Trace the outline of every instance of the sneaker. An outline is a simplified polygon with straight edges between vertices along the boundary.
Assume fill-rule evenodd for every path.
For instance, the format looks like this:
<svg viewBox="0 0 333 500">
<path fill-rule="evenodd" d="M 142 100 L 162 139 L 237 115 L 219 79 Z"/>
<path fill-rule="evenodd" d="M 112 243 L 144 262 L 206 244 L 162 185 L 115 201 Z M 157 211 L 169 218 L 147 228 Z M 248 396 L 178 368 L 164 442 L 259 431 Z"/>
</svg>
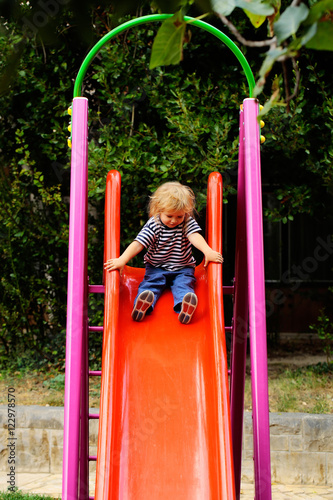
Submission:
<svg viewBox="0 0 333 500">
<path fill-rule="evenodd" d="M 183 298 L 181 310 L 178 317 L 179 321 L 184 324 L 188 324 L 191 320 L 194 313 L 196 309 L 198 302 L 197 296 L 193 293 L 189 292 Z"/>
<path fill-rule="evenodd" d="M 149 308 L 153 303 L 154 299 L 154 294 L 153 292 L 149 290 L 144 290 L 146 291 L 141 292 L 137 299 L 131 315 L 133 320 L 136 321 L 142 321 L 144 318 Z"/>
</svg>

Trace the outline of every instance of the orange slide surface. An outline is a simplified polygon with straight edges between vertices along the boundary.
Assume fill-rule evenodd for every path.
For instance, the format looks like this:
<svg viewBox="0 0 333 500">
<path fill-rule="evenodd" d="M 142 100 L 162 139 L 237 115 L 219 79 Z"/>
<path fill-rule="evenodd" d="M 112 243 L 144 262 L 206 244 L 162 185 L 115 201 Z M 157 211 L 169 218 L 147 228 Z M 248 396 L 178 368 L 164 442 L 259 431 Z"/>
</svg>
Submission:
<svg viewBox="0 0 333 500">
<path fill-rule="evenodd" d="M 222 265 L 210 264 L 206 270 L 202 265 L 196 267 L 198 307 L 190 325 L 182 325 L 173 311 L 172 292 L 166 291 L 159 300 L 153 313 L 137 324 L 130 317 L 138 285 L 143 277 L 144 269 L 125 267 L 121 278 L 118 271 L 105 273 L 105 307 L 101 399 L 95 499 L 150 500 L 223 500 L 235 498 L 231 441 L 227 363 L 224 330 L 222 291 Z M 119 254 L 120 175 L 114 170 L 107 175 L 105 259 Z M 222 187 L 220 174 L 211 174 L 208 187 L 208 225 L 209 231 L 208 240 L 212 247 L 221 251 L 221 233 Z"/>
</svg>

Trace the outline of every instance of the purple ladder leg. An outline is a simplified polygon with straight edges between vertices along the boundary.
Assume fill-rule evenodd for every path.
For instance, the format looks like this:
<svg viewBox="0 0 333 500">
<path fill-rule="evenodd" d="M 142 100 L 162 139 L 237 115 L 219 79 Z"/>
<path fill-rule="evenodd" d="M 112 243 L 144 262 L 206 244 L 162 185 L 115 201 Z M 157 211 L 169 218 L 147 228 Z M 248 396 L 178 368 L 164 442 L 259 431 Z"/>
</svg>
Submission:
<svg viewBox="0 0 333 500">
<path fill-rule="evenodd" d="M 266 317 L 265 304 L 264 258 L 263 247 L 263 226 L 261 184 L 260 146 L 259 127 L 257 119 L 258 111 L 258 103 L 256 99 L 244 99 L 245 176 L 246 208 L 247 247 L 250 339 L 253 418 L 254 456 L 255 480 L 255 500 L 271 500 L 271 477 L 270 454 L 269 418 L 268 385 Z"/>
<path fill-rule="evenodd" d="M 70 211 L 68 274 L 66 353 L 65 396 L 64 423 L 63 460 L 63 473 L 62 500 L 74 500 L 78 498 L 79 456 L 80 440 L 80 411 L 81 389 L 81 376 L 84 366 L 82 361 L 83 343 L 86 336 L 87 324 L 87 234 L 88 176 L 88 102 L 86 98 L 74 98 L 72 112 L 72 147 L 71 170 Z"/>
</svg>

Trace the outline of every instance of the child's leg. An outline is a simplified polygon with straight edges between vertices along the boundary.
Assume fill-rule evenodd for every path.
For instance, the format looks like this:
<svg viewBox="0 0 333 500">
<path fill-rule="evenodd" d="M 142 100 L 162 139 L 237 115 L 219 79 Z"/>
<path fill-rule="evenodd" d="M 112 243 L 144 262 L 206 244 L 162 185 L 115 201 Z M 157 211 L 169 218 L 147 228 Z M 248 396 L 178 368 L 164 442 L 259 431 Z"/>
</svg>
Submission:
<svg viewBox="0 0 333 500">
<path fill-rule="evenodd" d="M 184 297 L 182 303 L 181 310 L 178 317 L 179 321 L 184 324 L 188 324 L 191 320 L 194 313 L 196 309 L 198 302 L 197 296 L 192 292 L 188 292 Z"/>
<path fill-rule="evenodd" d="M 175 312 L 179 313 L 182 308 L 182 303 L 185 296 L 189 293 L 194 293 L 194 288 L 196 280 L 193 267 L 186 267 L 177 272 L 171 285 L 171 289 L 173 294 L 174 300 L 174 308 Z"/>
<path fill-rule="evenodd" d="M 131 315 L 134 321 L 142 321 L 149 310 L 154 300 L 154 294 L 151 290 L 146 290 L 141 292 L 135 302 L 135 304 Z"/>
<path fill-rule="evenodd" d="M 146 291 L 151 291 L 154 295 L 154 297 L 150 307 L 149 308 L 146 313 L 152 312 L 157 301 L 166 287 L 166 280 L 165 271 L 161 268 L 157 268 L 150 265 L 146 265 L 146 269 L 145 274 L 143 280 L 139 285 L 137 295 L 134 301 L 134 308 L 135 310 L 137 300 L 142 293 Z"/>
</svg>

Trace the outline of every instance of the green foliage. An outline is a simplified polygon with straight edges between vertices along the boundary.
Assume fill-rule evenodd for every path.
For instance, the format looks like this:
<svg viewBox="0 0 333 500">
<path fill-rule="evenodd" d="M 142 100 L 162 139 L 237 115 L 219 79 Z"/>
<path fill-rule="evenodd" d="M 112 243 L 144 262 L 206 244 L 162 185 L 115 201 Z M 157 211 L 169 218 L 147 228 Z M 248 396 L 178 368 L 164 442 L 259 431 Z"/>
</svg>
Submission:
<svg viewBox="0 0 333 500">
<path fill-rule="evenodd" d="M 6 364 L 10 358 L 19 366 L 52 363 L 56 359 L 60 361 L 64 355 L 62 343 L 54 332 L 64 331 L 66 290 L 64 285 L 67 269 L 66 265 L 68 232 L 66 225 L 62 222 L 67 221 L 67 209 L 62 201 L 59 186 L 45 188 L 42 172 L 21 169 L 13 165 L 1 175 L 1 188 L 2 210 L 0 216 L 1 231 L 0 248 L 2 267 L 0 290 L 0 311 L 1 325 L 0 364 Z"/>
<path fill-rule="evenodd" d="M 114 168 L 122 173 L 122 242 L 127 245 L 147 218 L 146 209 L 149 194 L 161 183 L 173 179 L 191 185 L 196 192 L 199 212 L 203 207 L 205 202 L 206 185 L 209 173 L 216 170 L 223 172 L 236 167 L 237 155 L 239 90 L 233 81 L 236 60 L 232 66 L 223 66 L 224 81 L 217 83 L 213 68 L 205 68 L 201 75 L 199 62 L 199 72 L 193 72 L 204 49 L 199 44 L 191 46 L 191 60 L 188 67 L 178 66 L 165 70 L 160 68 L 148 73 L 147 67 L 149 52 L 146 48 L 153 41 L 154 31 L 137 30 L 126 35 L 126 45 L 118 40 L 105 48 L 100 54 L 100 62 L 94 66 L 95 71 L 91 83 L 87 81 L 88 87 L 96 85 L 98 97 L 90 114 L 91 139 L 89 145 L 89 195 L 97 213 L 101 213 L 104 200 L 104 181 L 107 171 Z M 229 191 L 234 192 L 234 184 L 225 184 L 226 200 Z"/>
<path fill-rule="evenodd" d="M 65 374 L 63 373 L 59 373 L 59 374 L 54 377 L 55 378 L 45 380 L 43 383 L 44 386 L 49 389 L 62 390 L 64 390 L 65 384 Z"/>
<path fill-rule="evenodd" d="M 65 346 L 66 284 L 68 234 L 69 158 L 67 147 L 68 107 L 71 103 L 74 79 L 89 46 L 79 38 L 75 27 L 77 19 L 71 11 L 60 9 L 57 16 L 50 20 L 56 41 L 44 43 L 44 31 L 26 32 L 22 20 L 7 22 L 0 33 L 2 83 L 0 101 L 0 193 L 2 204 L 0 219 L 0 254 L 2 261 L 0 292 L 0 364 L 17 368 L 33 366 L 46 368 L 54 363 L 62 366 Z M 244 77 L 234 56 L 218 41 L 194 27 L 181 64 L 165 68 L 158 66 L 149 71 L 149 62 L 157 29 L 144 27 L 124 34 L 111 42 L 95 59 L 84 82 L 84 91 L 89 100 L 89 255 L 88 272 L 91 284 L 102 282 L 105 178 L 109 169 L 118 169 L 122 175 L 121 237 L 123 246 L 129 243 L 146 219 L 146 208 L 149 195 L 162 182 L 173 179 L 191 185 L 196 192 L 199 213 L 205 205 L 207 179 L 210 172 L 217 170 L 224 174 L 224 196 L 235 193 L 238 149 L 238 107 L 247 93 Z M 333 180 L 332 161 L 333 155 L 332 126 L 333 114 L 330 66 L 326 60 L 309 56 L 302 61 L 305 68 L 302 77 L 304 83 L 287 116 L 284 106 L 272 108 L 266 125 L 262 162 L 264 183 L 275 186 L 277 207 L 265 213 L 273 220 L 290 220 L 299 212 L 318 214 L 324 212 L 332 193 Z M 89 14 L 90 46 L 119 22 L 112 10 L 101 7 Z M 103 324 L 103 299 L 98 297 L 89 301 L 89 317 L 92 324 Z M 91 344 L 91 362 L 97 369 L 100 359 L 101 339 L 96 335 Z M 254 69 L 260 68 L 261 60 L 249 49 L 246 55 Z M 248 19 L 238 15 L 238 25 L 245 29 Z M 204 215 L 198 222 L 204 225 Z M 140 257 L 135 264 L 141 265 Z"/>
<path fill-rule="evenodd" d="M 313 64 L 313 57 L 309 57 L 303 75 L 306 86 L 301 88 L 299 95 L 290 105 L 290 114 L 287 115 L 282 107 L 272 108 L 266 120 L 266 125 L 262 132 L 267 139 L 262 150 L 262 168 L 264 184 L 271 185 L 276 197 L 276 203 L 274 207 L 265 207 L 265 214 L 270 220 L 286 222 L 293 219 L 297 213 L 306 213 L 321 220 L 329 220 L 330 214 L 328 208 L 332 202 L 333 186 L 333 144 L 332 140 L 333 122 L 333 116 L 332 83 L 328 77 L 325 59 Z"/>
<path fill-rule="evenodd" d="M 333 28 L 332 24 L 327 23 L 317 23 L 316 30 L 316 34 L 308 40 L 307 39 L 305 44 L 307 48 L 317 50 L 333 50 L 332 44 L 333 34 Z"/>
<path fill-rule="evenodd" d="M 18 490 L 19 491 L 11 492 L 0 492 L 0 500 L 53 500 L 53 498 L 48 496 L 35 494 L 24 493 Z"/>
<path fill-rule="evenodd" d="M 277 68 L 279 76 L 285 75 L 285 62 L 292 61 L 293 66 L 300 55 L 308 51 L 332 51 L 333 43 L 332 15 L 333 0 L 311 0 L 307 3 L 276 0 L 152 0 L 146 3 L 139 0 L 97 0 L 68 0 L 64 3 L 52 3 L 51 12 L 49 8 L 37 0 L 26 2 L 12 2 L 12 0 L 1 0 L 0 5 L 0 15 L 5 31 L 9 22 L 20 22 L 25 38 L 37 35 L 43 46 L 58 42 L 59 31 L 57 17 L 68 15 L 63 25 L 74 33 L 74 40 L 90 45 L 95 37 L 95 25 L 91 23 L 91 11 L 95 12 L 102 18 L 103 12 L 112 9 L 114 14 L 112 24 L 117 24 L 119 17 L 126 14 L 141 15 L 143 11 L 143 5 L 164 13 L 176 14 L 176 24 L 168 20 L 163 23 L 153 48 L 151 67 L 168 64 L 174 64 L 182 60 L 182 47 L 187 40 L 185 25 L 182 17 L 183 13 L 201 17 L 209 15 L 213 24 L 219 19 L 245 50 L 247 46 L 257 47 L 261 51 L 265 48 L 265 58 L 261 65 L 254 94 L 258 96 L 269 83 L 269 76 L 273 68 Z M 8 88 L 10 82 L 18 70 L 18 61 L 21 56 L 23 39 L 18 36 L 15 49 L 6 53 L 7 65 L 4 78 L 0 80 L 0 92 Z M 285 100 L 289 101 L 288 84 L 285 80 Z M 247 23 L 238 23 L 240 17 L 246 17 Z M 158 42 L 166 40 L 165 33 L 169 35 L 165 46 Z M 261 25 L 266 28 L 260 32 L 260 41 L 257 35 Z M 71 14 L 76 22 L 71 27 Z M 252 29 L 248 30 L 248 20 Z"/>
<path fill-rule="evenodd" d="M 323 350 L 327 357 L 327 364 L 333 368 L 333 322 L 324 309 L 322 309 L 318 317 L 316 324 L 310 325 L 310 329 L 316 332 L 321 340 L 323 345 Z"/>
<path fill-rule="evenodd" d="M 70 96 L 72 87 L 67 68 L 68 57 L 66 43 L 57 49 L 39 47 L 34 38 L 29 39 L 20 36 L 20 24 L 7 26 L 5 31 L 0 34 L 0 48 L 4 53 L 12 51 L 20 44 L 22 55 L 15 80 L 11 81 L 9 91 L 0 98 L 1 111 L 0 122 L 1 135 L 0 144 L 0 192 L 2 209 L 0 215 L 0 254 L 2 262 L 0 289 L 0 366 L 9 365 L 14 369 L 26 366 L 45 366 L 55 363 L 64 363 L 64 343 L 68 233 L 68 207 L 63 197 L 67 193 L 66 174 L 68 159 L 64 116 L 67 108 L 66 95 Z"/>
<path fill-rule="evenodd" d="M 265 213 L 269 220 L 275 222 L 282 221 L 285 225 L 288 221 L 294 221 L 294 213 L 308 213 L 313 214 L 313 207 L 310 202 L 311 196 L 311 189 L 305 184 L 298 186 L 286 186 L 285 188 L 276 190 L 276 197 L 279 202 L 278 206 L 272 209 L 266 208 Z"/>
<path fill-rule="evenodd" d="M 288 89 L 289 84 L 285 69 L 286 61 L 292 60 L 294 67 L 296 59 L 304 48 L 325 51 L 333 51 L 333 31 L 331 19 L 333 7 L 333 0 L 322 0 L 318 2 L 311 2 L 309 8 L 304 2 L 292 3 L 288 6 L 285 2 L 270 0 L 253 0 L 249 1 L 241 0 L 211 0 L 210 5 L 204 4 L 199 0 L 195 2 L 191 0 L 174 7 L 177 11 L 173 18 L 165 20 L 158 32 L 153 48 L 151 59 L 151 67 L 162 65 L 179 63 L 182 59 L 182 47 L 186 40 L 186 27 L 184 22 L 183 13 L 194 3 L 201 13 L 207 14 L 212 13 L 221 19 L 223 23 L 227 25 L 231 32 L 243 46 L 243 51 L 246 46 L 261 47 L 267 47 L 264 60 L 259 70 L 257 82 L 254 91 L 254 97 L 258 96 L 266 86 L 268 77 L 277 63 L 282 63 L 282 70 L 286 94 L 285 98 L 289 102 Z M 254 40 L 253 32 L 247 40 L 245 33 L 244 24 L 232 21 L 237 15 L 237 8 L 242 10 L 250 21 L 253 27 L 257 29 L 266 22 L 268 35 L 268 39 Z M 274 103 L 276 99 L 273 88 L 271 99 Z M 162 6 L 158 0 L 156 2 L 157 6 Z"/>
<path fill-rule="evenodd" d="M 155 31 L 143 29 L 128 33 L 113 42 L 98 55 L 84 84 L 90 102 L 89 145 L 89 254 L 88 273 L 91 283 L 101 283 L 103 270 L 104 197 L 106 173 L 115 167 L 122 173 L 122 244 L 126 245 L 135 235 L 146 219 L 146 207 L 149 194 L 162 182 L 175 178 L 192 186 L 196 191 L 199 211 L 205 204 L 206 184 L 209 173 L 215 170 L 226 172 L 237 165 L 238 107 L 242 98 L 239 94 L 243 90 L 234 77 L 239 68 L 235 60 L 222 62 L 224 81 L 219 81 L 220 68 L 207 63 L 207 50 L 225 56 L 225 52 L 218 42 L 212 44 L 199 34 L 182 66 L 174 67 L 173 71 L 158 68 L 150 72 L 148 68 L 150 53 Z M 0 296 L 0 315 L 2 327 L 0 335 L 0 365 L 18 369 L 35 366 L 41 368 L 63 363 L 65 342 L 68 230 L 68 205 L 64 201 L 69 193 L 68 153 L 66 140 L 68 121 L 67 109 L 71 101 L 73 83 L 71 76 L 76 74 L 84 55 L 83 49 L 71 44 L 72 29 L 60 33 L 58 47 L 39 45 L 38 37 L 20 37 L 20 25 L 12 24 L 0 39 L 0 47 L 4 52 L 14 50 L 18 40 L 22 41 L 23 50 L 16 79 L 11 81 L 10 92 L 1 98 L 0 130 L 1 196 L 2 202 L 0 252 L 3 262 Z M 103 298 L 98 296 L 89 302 L 89 317 L 92 324 L 103 324 Z M 106 11 L 94 19 L 97 39 L 114 23 L 113 15 Z M 91 362 L 97 369 L 100 361 L 101 339 L 97 336 L 92 339 L 90 352 Z M 234 192 L 236 178 L 228 177 L 233 181 L 225 184 L 225 193 Z M 62 31 L 62 17 L 56 19 Z M 71 18 L 66 16 L 66 22 L 70 28 Z"/>
<path fill-rule="evenodd" d="M 152 49 L 152 53 L 150 63 L 150 69 L 160 66 L 172 64 L 178 64 L 183 58 L 183 46 L 186 28 L 186 24 L 183 17 L 182 13 L 179 11 L 170 18 L 164 21 L 155 38 Z"/>
<path fill-rule="evenodd" d="M 311 365 L 308 369 L 309 371 L 311 370 L 314 374 L 321 375 L 328 375 L 332 376 L 333 374 L 333 363 L 331 362 L 322 362 L 324 363 L 319 363 L 315 365 Z"/>
<path fill-rule="evenodd" d="M 290 5 L 281 15 L 278 20 L 274 24 L 274 30 L 279 44 L 281 43 L 291 36 L 294 36 L 298 30 L 301 24 L 308 16 L 309 10 L 304 3 L 302 3 L 298 6 Z"/>
<path fill-rule="evenodd" d="M 311 8 L 305 23 L 307 25 L 313 26 L 315 29 L 315 34 L 305 44 L 306 47 L 310 49 L 321 50 L 333 50 L 332 46 L 333 34 L 331 17 L 333 8 L 333 0 L 322 0 L 314 3 Z"/>
<path fill-rule="evenodd" d="M 249 1 L 243 0 L 229 0 L 226 3 L 225 0 L 211 0 L 211 6 L 213 11 L 226 16 L 230 15 L 237 7 L 257 15 L 268 16 L 273 14 L 274 10 L 270 4 L 266 2 L 259 0 L 253 0 Z"/>
</svg>

